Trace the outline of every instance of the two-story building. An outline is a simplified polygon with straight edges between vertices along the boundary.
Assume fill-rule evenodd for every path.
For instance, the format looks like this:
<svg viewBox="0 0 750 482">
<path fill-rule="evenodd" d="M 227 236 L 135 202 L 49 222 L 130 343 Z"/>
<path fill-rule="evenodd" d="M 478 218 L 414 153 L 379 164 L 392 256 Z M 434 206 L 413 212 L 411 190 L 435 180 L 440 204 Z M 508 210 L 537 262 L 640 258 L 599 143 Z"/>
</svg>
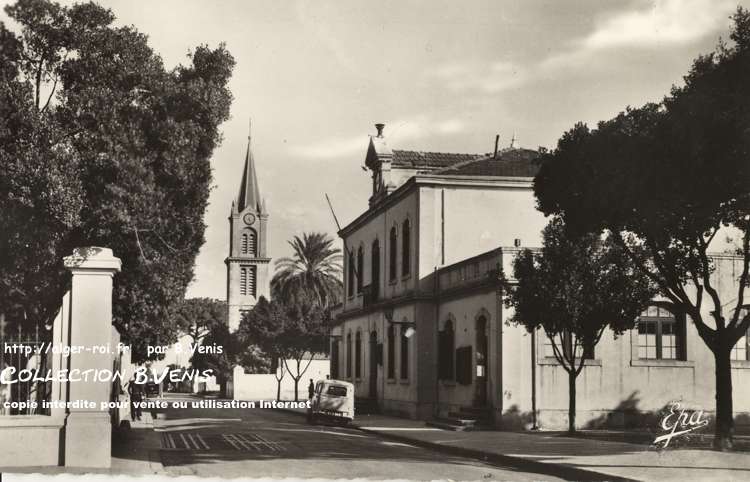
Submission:
<svg viewBox="0 0 750 482">
<path fill-rule="evenodd" d="M 504 305 L 499 273 L 512 274 L 512 260 L 521 248 L 541 245 L 541 232 L 547 221 L 535 207 L 532 183 L 538 168 L 538 151 L 512 148 L 489 154 L 457 154 L 398 150 L 389 148 L 380 123 L 370 140 L 365 161 L 372 174 L 372 193 L 367 210 L 339 231 L 344 243 L 344 299 L 331 335 L 331 376 L 354 382 L 357 397 L 369 399 L 385 412 L 423 419 L 475 417 L 505 428 L 531 427 L 562 428 L 567 425 L 568 388 L 566 372 L 559 366 L 543 333 L 528 334 L 525 329 L 507 323 L 513 313 Z M 637 424 L 675 399 L 709 412 L 714 408 L 713 359 L 690 322 L 656 299 L 632 331 L 616 339 L 609 333 L 604 336 L 577 381 L 579 426 Z M 733 353 L 735 412 L 750 412 L 750 368 L 746 339 L 742 339 Z M 741 266 L 737 257 L 715 256 L 717 286 L 736 294 L 736 275 Z"/>
</svg>

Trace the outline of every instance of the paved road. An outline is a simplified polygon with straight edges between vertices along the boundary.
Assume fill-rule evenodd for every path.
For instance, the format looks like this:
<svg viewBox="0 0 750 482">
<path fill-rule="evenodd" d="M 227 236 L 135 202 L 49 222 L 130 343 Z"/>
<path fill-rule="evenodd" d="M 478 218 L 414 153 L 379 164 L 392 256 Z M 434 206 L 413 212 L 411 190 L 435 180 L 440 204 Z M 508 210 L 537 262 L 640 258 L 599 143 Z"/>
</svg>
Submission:
<svg viewBox="0 0 750 482">
<path fill-rule="evenodd" d="M 224 477 L 284 478 L 289 477 L 396 479 L 513 480 L 562 480 L 551 477 L 483 463 L 476 460 L 454 457 L 401 443 L 385 440 L 354 429 L 324 425 L 311 426 L 299 415 L 272 409 L 181 409 L 171 408 L 166 410 L 166 419 L 156 421 L 155 428 L 161 439 L 160 459 L 166 470 L 173 475 L 219 476 Z"/>
</svg>

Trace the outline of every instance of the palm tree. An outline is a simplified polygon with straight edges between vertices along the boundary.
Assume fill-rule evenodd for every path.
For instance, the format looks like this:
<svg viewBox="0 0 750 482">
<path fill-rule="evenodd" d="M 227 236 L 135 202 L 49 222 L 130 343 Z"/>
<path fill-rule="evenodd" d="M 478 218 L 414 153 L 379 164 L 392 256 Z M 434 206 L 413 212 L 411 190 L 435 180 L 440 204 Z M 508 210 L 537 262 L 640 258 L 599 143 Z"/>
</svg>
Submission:
<svg viewBox="0 0 750 482">
<path fill-rule="evenodd" d="M 341 258 L 341 249 L 332 247 L 334 240 L 324 233 L 303 233 L 302 238 L 296 236 L 288 242 L 293 249 L 293 256 L 281 258 L 276 261 L 275 273 L 271 282 L 272 296 L 277 300 L 284 302 L 292 302 L 307 299 L 324 308 L 332 306 L 340 300 L 343 292 Z"/>
</svg>

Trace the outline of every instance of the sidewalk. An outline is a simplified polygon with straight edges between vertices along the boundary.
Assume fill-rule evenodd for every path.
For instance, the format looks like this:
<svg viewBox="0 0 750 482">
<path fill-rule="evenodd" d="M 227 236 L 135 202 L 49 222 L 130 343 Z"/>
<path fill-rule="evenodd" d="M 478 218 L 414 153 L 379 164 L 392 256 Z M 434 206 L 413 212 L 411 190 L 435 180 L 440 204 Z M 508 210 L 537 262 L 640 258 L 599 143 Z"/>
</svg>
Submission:
<svg viewBox="0 0 750 482">
<path fill-rule="evenodd" d="M 154 421 L 150 412 L 144 410 L 141 421 L 131 422 L 131 429 L 123 434 L 113 445 L 111 473 L 115 474 L 140 475 L 163 475 L 167 474 L 160 460 L 159 453 L 161 446 L 161 433 L 154 430 Z"/>
<path fill-rule="evenodd" d="M 46 475 L 65 474 L 96 474 L 136 476 L 147 475 L 168 475 L 159 459 L 160 433 L 155 431 L 153 418 L 149 412 L 144 412 L 141 421 L 131 422 L 131 428 L 116 435 L 113 441 L 112 450 L 111 467 L 107 469 L 100 469 L 72 467 L 3 467 L 1 472 L 20 474 L 42 474 Z"/>
<path fill-rule="evenodd" d="M 531 432 L 476 431 L 454 432 L 426 426 L 424 422 L 381 415 L 363 415 L 357 416 L 353 425 L 360 430 L 402 442 L 425 447 L 447 453 L 490 461 L 574 480 L 611 480 L 624 479 L 652 481 L 723 480 L 750 480 L 750 456 L 746 453 L 723 453 L 710 450 L 688 449 L 656 450 L 646 445 L 561 436 L 557 433 Z M 299 409 L 294 411 L 303 414 Z"/>
</svg>

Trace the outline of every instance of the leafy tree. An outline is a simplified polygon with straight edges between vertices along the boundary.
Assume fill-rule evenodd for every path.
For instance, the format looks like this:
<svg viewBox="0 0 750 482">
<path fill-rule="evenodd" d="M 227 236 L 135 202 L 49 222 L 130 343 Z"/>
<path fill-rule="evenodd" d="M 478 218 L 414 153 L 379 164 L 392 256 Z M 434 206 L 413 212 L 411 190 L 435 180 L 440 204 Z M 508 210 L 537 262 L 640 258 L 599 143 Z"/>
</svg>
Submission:
<svg viewBox="0 0 750 482">
<path fill-rule="evenodd" d="M 276 261 L 276 271 L 271 282 L 272 295 L 274 299 L 279 299 L 286 303 L 296 303 L 306 299 L 310 299 L 319 306 L 326 307 L 336 304 L 341 298 L 343 291 L 341 262 L 342 258 L 340 249 L 332 247 L 334 242 L 328 235 L 321 233 L 304 233 L 301 238 L 297 235 L 289 243 L 293 250 L 293 256 L 281 258 Z"/>
<path fill-rule="evenodd" d="M 230 332 L 227 322 L 227 313 L 225 301 L 203 298 L 185 299 L 175 314 L 175 324 L 193 339 L 193 345 L 199 345 L 207 349 L 202 352 L 200 348 L 196 349 L 191 360 L 192 367 L 199 370 L 211 369 L 220 385 L 222 396 L 226 395 L 226 382 L 231 379 L 234 368 L 238 366 L 255 371 L 262 371 L 267 370 L 269 363 L 254 346 L 245 346 L 238 337 L 237 333 Z"/>
<path fill-rule="evenodd" d="M 576 379 L 583 369 L 586 361 L 593 353 L 606 328 L 610 328 L 616 336 L 632 328 L 638 315 L 657 292 L 648 277 L 642 274 L 622 249 L 608 237 L 597 234 L 585 234 L 581 236 L 570 236 L 561 218 L 554 216 L 543 232 L 543 246 L 538 254 L 526 249 L 513 262 L 515 283 L 505 282 L 508 289 L 507 306 L 515 308 L 511 322 L 522 325 L 530 332 L 541 329 L 551 342 L 556 360 L 568 374 L 569 399 L 568 432 L 575 432 L 576 398 Z"/>
<path fill-rule="evenodd" d="M 281 304 L 276 302 L 270 302 L 262 295 L 253 309 L 244 315 L 237 331 L 242 344 L 250 349 L 255 346 L 271 363 L 270 367 L 277 381 L 277 400 L 281 399 L 281 383 L 286 372 L 282 361 L 289 356 L 287 344 L 283 338 L 283 334 L 287 323 L 287 315 Z"/>
<path fill-rule="evenodd" d="M 295 400 L 298 400 L 298 383 L 309 367 L 315 355 L 325 353 L 327 349 L 329 312 L 311 302 L 286 305 L 278 301 L 268 301 L 261 297 L 255 307 L 243 317 L 238 332 L 245 346 L 255 346 L 273 361 L 274 374 L 277 381 L 277 399 L 280 399 L 280 387 L 286 370 L 293 379 L 295 384 Z"/>
<path fill-rule="evenodd" d="M 226 302 L 208 298 L 191 298 L 185 300 L 176 308 L 173 321 L 174 325 L 179 327 L 182 332 L 191 337 L 193 345 L 200 345 L 203 339 L 211 333 L 213 328 L 219 324 L 227 325 L 227 311 Z"/>
<path fill-rule="evenodd" d="M 673 87 L 670 94 L 660 103 L 629 110 L 593 129 L 579 123 L 561 138 L 556 149 L 546 156 L 535 182 L 535 192 L 542 212 L 560 214 L 568 225 L 579 231 L 610 230 L 623 248 L 668 299 L 692 320 L 701 338 L 714 355 L 716 378 L 716 449 L 732 448 L 734 431 L 730 353 L 732 348 L 750 327 L 750 316 L 741 316 L 748 284 L 748 267 L 750 263 L 750 84 L 750 13 L 741 8 L 736 11 L 730 37 L 731 44 L 720 43 L 716 51 L 695 60 L 683 87 Z M 741 240 L 735 251 L 741 261 L 736 289 L 721 293 L 712 275 L 715 267 L 710 251 L 719 232 L 733 232 Z"/>
<path fill-rule="evenodd" d="M 298 303 L 287 308 L 288 321 L 283 332 L 283 339 L 289 356 L 284 358 L 283 362 L 294 382 L 295 401 L 298 401 L 298 389 L 299 382 L 306 372 L 316 355 L 327 353 L 330 315 L 329 311 L 312 303 Z"/>
<path fill-rule="evenodd" d="M 235 366 L 235 357 L 239 351 L 239 347 L 236 338 L 232 336 L 226 324 L 215 324 L 212 328 L 209 334 L 204 337 L 202 346 L 213 350 L 203 352 L 196 350 L 191 359 L 191 364 L 194 369 L 201 370 L 211 370 L 217 381 L 220 387 L 220 396 L 226 397 L 226 384 L 231 378 L 233 370 Z"/>
<path fill-rule="evenodd" d="M 144 360 L 147 346 L 174 343 L 177 331 L 169 314 L 182 299 L 193 274 L 194 260 L 204 240 L 204 216 L 211 180 L 210 156 L 221 139 L 218 127 L 228 116 L 232 95 L 226 87 L 235 61 L 222 45 L 215 49 L 199 45 L 189 56 L 189 64 L 167 70 L 144 36 L 131 26 L 115 27 L 113 13 L 92 2 L 65 7 L 47 0 L 19 0 L 4 10 L 19 25 L 16 33 L 0 23 L 0 222 L 4 227 L 0 240 L 0 312 L 31 327 L 51 323 L 66 287 L 67 274 L 61 260 L 77 246 L 108 246 L 123 260 L 123 271 L 115 277 L 113 296 L 114 323 L 133 348 L 134 362 Z"/>
</svg>

